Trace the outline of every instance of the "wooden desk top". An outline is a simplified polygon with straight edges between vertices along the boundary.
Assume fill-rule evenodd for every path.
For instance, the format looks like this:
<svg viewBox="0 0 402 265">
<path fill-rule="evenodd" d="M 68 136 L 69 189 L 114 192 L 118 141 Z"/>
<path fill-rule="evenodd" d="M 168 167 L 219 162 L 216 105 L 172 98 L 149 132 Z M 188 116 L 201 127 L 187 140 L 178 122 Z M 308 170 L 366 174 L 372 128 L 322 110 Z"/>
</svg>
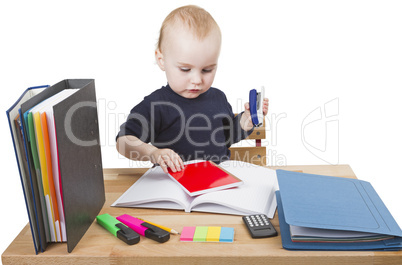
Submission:
<svg viewBox="0 0 402 265">
<path fill-rule="evenodd" d="M 147 169 L 104 169 L 106 202 L 100 214 L 107 213 L 116 216 L 123 214 L 128 214 L 170 227 L 179 231 L 185 226 L 222 226 L 235 227 L 235 243 L 189 243 L 179 242 L 179 235 L 172 235 L 169 241 L 161 244 L 142 236 L 138 244 L 130 246 L 113 236 L 103 228 L 94 222 L 71 254 L 67 252 L 67 247 L 65 243 L 55 243 L 50 245 L 45 252 L 35 255 L 29 224 L 19 234 L 2 255 L 2 264 L 138 264 L 192 264 L 196 263 L 219 264 L 349 264 L 402 264 L 402 251 L 394 252 L 348 251 L 289 251 L 282 248 L 280 235 L 274 238 L 256 239 L 251 238 L 240 216 L 202 213 L 195 212 L 187 213 L 183 211 L 171 210 L 127 208 L 118 208 L 109 206 L 136 181 Z M 351 178 L 357 178 L 348 165 L 322 165 L 320 166 L 296 166 L 274 167 L 289 170 L 298 170 L 309 173 Z M 276 215 L 272 223 L 280 234 L 278 219 Z"/>
</svg>

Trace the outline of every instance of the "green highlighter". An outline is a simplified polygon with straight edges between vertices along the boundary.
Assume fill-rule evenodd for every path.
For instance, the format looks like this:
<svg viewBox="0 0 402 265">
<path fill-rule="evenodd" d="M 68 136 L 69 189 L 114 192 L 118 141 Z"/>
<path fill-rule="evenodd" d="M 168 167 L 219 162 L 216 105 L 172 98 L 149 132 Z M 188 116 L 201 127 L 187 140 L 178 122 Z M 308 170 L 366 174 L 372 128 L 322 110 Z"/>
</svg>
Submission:
<svg viewBox="0 0 402 265">
<path fill-rule="evenodd" d="M 96 219 L 98 223 L 115 236 L 120 239 L 126 243 L 130 245 L 134 245 L 140 241 L 140 237 L 139 234 L 119 221 L 115 218 L 108 214 L 97 215 Z"/>
</svg>

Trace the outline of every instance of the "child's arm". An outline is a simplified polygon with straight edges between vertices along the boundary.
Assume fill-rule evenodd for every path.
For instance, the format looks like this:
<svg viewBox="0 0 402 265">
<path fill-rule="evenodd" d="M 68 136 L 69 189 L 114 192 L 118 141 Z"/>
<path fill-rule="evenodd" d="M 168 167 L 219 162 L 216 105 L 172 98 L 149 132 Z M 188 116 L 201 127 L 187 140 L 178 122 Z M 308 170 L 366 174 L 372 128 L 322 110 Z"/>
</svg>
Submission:
<svg viewBox="0 0 402 265">
<path fill-rule="evenodd" d="M 182 170 L 184 166 L 183 162 L 179 155 L 172 150 L 167 148 L 163 149 L 159 149 L 156 147 L 149 144 L 143 142 L 135 136 L 128 135 L 118 137 L 116 144 L 117 151 L 124 156 L 132 160 L 139 161 L 149 161 L 155 164 L 159 164 L 162 168 L 165 173 L 168 173 L 168 167 L 174 172 Z"/>
<path fill-rule="evenodd" d="M 243 106 L 245 106 L 245 110 L 242 115 L 240 120 L 240 124 L 242 128 L 244 131 L 248 131 L 252 129 L 253 127 L 253 125 L 250 112 L 250 107 L 248 102 Z M 267 115 L 269 102 L 268 99 L 269 98 L 264 98 L 263 103 L 263 114 L 264 116 Z"/>
</svg>

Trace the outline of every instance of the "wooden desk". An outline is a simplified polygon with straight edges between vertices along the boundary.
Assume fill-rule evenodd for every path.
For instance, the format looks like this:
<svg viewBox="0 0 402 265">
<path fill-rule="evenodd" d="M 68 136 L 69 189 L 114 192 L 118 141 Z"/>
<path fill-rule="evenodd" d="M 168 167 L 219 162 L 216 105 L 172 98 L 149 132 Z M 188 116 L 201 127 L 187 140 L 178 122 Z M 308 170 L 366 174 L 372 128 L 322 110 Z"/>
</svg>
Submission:
<svg viewBox="0 0 402 265">
<path fill-rule="evenodd" d="M 188 214 L 183 211 L 127 208 L 115 208 L 109 206 L 144 173 L 147 169 L 104 169 L 106 197 L 106 202 L 100 214 L 106 213 L 117 216 L 125 213 L 162 224 L 180 231 L 185 226 L 226 226 L 235 228 L 235 243 L 185 243 L 179 241 L 179 236 L 171 235 L 171 239 L 167 242 L 162 244 L 143 237 L 137 245 L 130 246 L 118 239 L 94 222 L 72 253 L 68 253 L 66 243 L 56 243 L 49 246 L 45 252 L 35 256 L 29 225 L 24 228 L 2 255 L 2 264 L 130 264 L 255 264 L 375 264 L 402 264 L 402 251 L 394 252 L 351 251 L 287 251 L 282 248 L 280 236 L 263 239 L 252 239 L 242 221 L 241 216 L 236 216 L 193 212 Z M 275 167 L 290 170 L 300 170 L 306 173 L 320 174 L 351 178 L 356 178 L 351 168 L 347 165 L 297 166 Z M 272 222 L 276 229 L 280 232 L 278 219 L 276 215 Z"/>
</svg>

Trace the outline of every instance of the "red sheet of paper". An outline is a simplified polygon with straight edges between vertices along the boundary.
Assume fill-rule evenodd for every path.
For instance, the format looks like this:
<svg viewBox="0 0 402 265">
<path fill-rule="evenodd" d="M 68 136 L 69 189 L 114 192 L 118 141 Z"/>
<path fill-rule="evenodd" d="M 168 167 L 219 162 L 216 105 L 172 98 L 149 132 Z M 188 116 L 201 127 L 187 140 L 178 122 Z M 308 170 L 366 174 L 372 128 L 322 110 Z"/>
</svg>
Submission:
<svg viewBox="0 0 402 265">
<path fill-rule="evenodd" d="M 236 187 L 244 183 L 241 180 L 220 168 L 219 166 L 209 161 L 204 161 L 191 164 L 187 164 L 182 171 L 176 172 L 172 172 L 169 168 L 169 175 L 180 184 L 189 195 L 194 196 L 213 191 Z"/>
</svg>

